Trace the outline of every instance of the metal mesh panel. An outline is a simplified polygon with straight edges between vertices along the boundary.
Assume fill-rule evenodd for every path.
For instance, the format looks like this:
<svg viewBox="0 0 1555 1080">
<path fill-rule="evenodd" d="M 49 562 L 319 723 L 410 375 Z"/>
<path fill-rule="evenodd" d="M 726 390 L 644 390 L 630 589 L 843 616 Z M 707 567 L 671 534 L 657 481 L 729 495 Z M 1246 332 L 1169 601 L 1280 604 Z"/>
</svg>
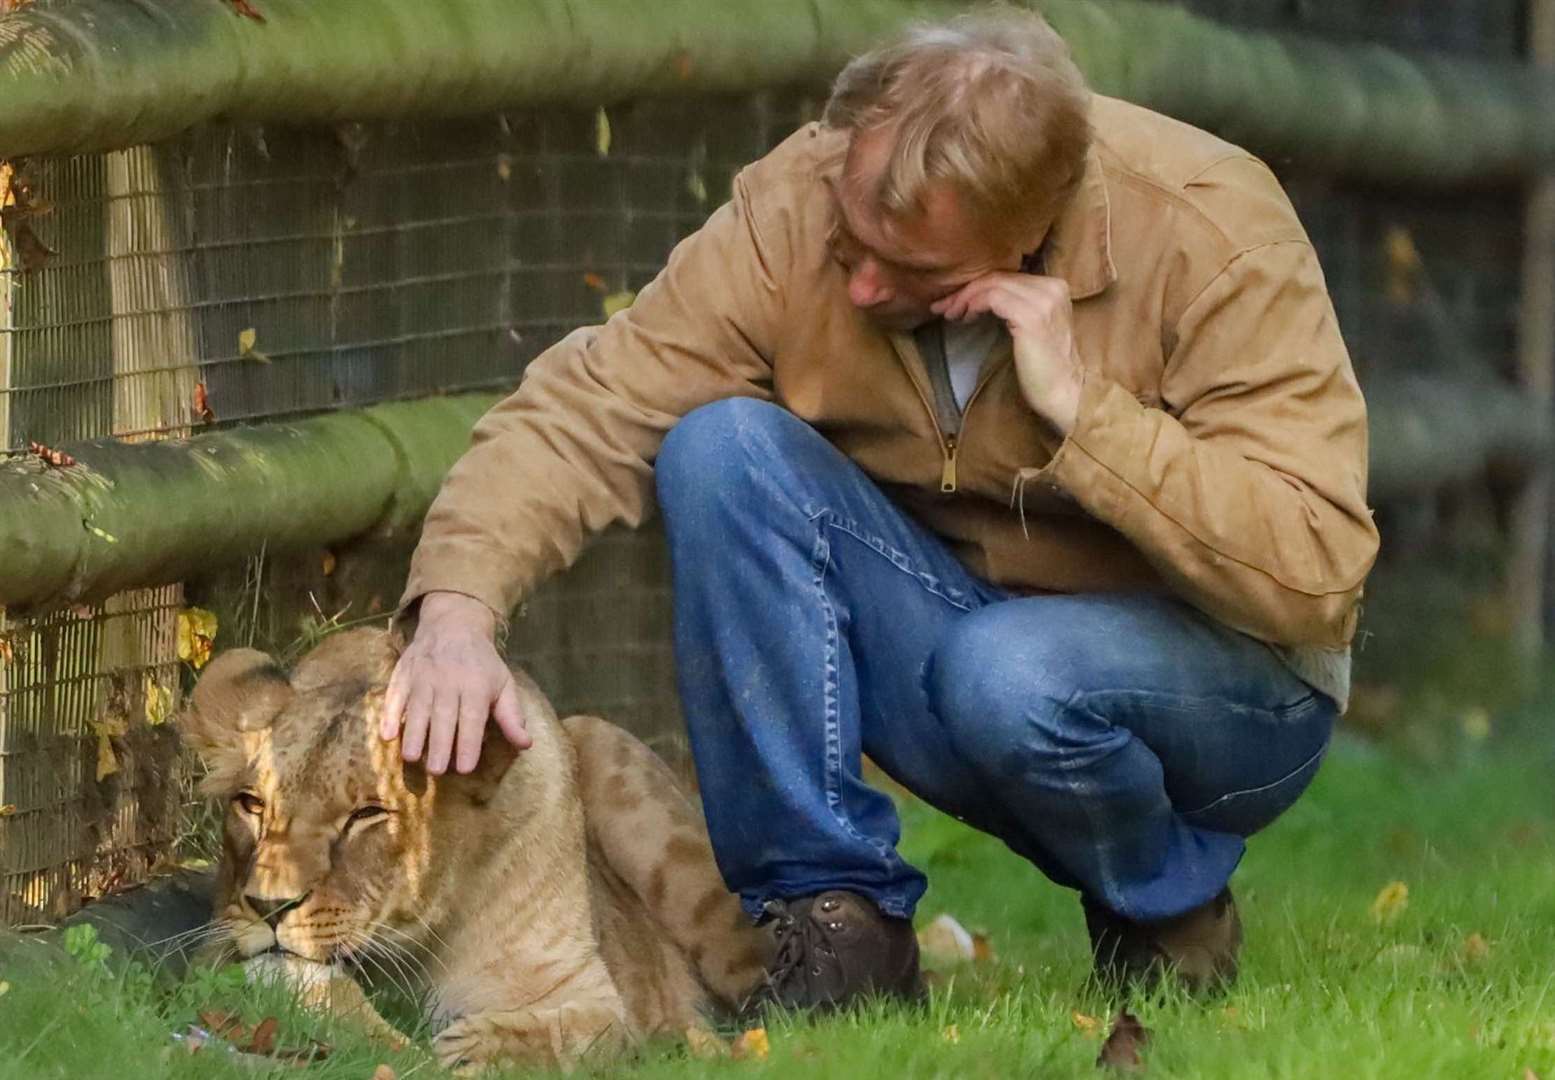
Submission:
<svg viewBox="0 0 1555 1080">
<path fill-rule="evenodd" d="M 207 427 L 439 392 L 512 386 L 530 358 L 579 324 L 601 321 L 605 296 L 647 283 L 675 244 L 727 195 L 731 176 L 816 110 L 798 96 L 762 96 L 713 101 L 640 104 L 610 111 L 546 111 L 431 124 L 349 125 L 333 131 L 209 128 L 164 145 L 99 156 L 17 163 L 46 211 L 28 222 L 53 255 L 40 267 L 25 268 L 16 252 L 0 253 L 0 453 L 106 434 L 161 438 Z M 176 695 L 180 676 L 174 638 L 181 591 L 176 586 L 10 625 L 0 665 L 0 921 L 54 917 L 103 889 L 140 880 L 177 834 L 187 770 L 166 730 L 145 723 L 146 673 Z M 597 711 L 641 733 L 676 758 L 683 747 L 669 651 L 667 586 L 661 538 L 651 531 L 605 537 L 572 573 L 540 590 L 515 621 L 512 649 L 565 711 Z M 391 603 L 399 582 L 374 581 L 369 594 L 353 595 L 316 570 L 280 564 L 263 578 L 269 634 L 257 642 L 284 653 L 300 619 L 326 610 L 356 617 Z M 97 780 L 101 732 L 107 735 L 118 771 Z M 219 605 L 227 612 L 259 610 L 246 593 Z M 242 643 L 235 615 L 218 645 Z"/>
</svg>

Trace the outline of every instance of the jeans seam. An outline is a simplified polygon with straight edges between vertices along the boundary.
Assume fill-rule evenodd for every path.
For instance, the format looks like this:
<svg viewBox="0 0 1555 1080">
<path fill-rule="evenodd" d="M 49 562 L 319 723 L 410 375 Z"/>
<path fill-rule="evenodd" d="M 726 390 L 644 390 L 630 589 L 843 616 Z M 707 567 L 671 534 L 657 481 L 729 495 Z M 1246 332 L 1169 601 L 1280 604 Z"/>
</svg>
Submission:
<svg viewBox="0 0 1555 1080">
<path fill-rule="evenodd" d="M 1103 833 L 1090 801 L 1082 793 L 1073 776 L 1073 770 L 1079 767 L 1077 762 L 1060 759 L 1058 773 L 1064 777 L 1065 785 L 1080 807 L 1086 822 L 1092 849 L 1101 878 L 1102 899 L 1109 902 L 1114 900 L 1120 893 L 1117 877 L 1110 867 L 1107 852 L 1108 848 L 1101 840 Z M 1090 712 L 1082 702 L 1085 694 L 1076 689 L 1058 709 L 1059 734 L 1063 735 L 1063 726 L 1069 723 L 1071 714 L 1076 711 Z M 1103 720 L 1092 711 L 1092 716 Z"/>
<path fill-rule="evenodd" d="M 826 802 L 833 816 L 852 838 L 870 847 L 889 865 L 894 863 L 887 845 L 860 832 L 846 813 L 842 803 L 841 778 L 842 774 L 838 676 L 840 669 L 838 656 L 840 634 L 835 610 L 825 587 L 825 574 L 831 564 L 830 547 L 822 530 L 817 527 L 815 544 L 812 550 L 813 582 L 822 607 L 826 626 L 823 719 L 825 735 L 825 755 L 824 766 Z"/>
<path fill-rule="evenodd" d="M 975 609 L 973 604 L 953 596 L 936 576 L 913 568 L 911 557 L 881 539 L 866 533 L 856 521 L 841 516 L 824 506 L 807 514 L 811 522 L 835 529 L 851 537 L 865 548 L 886 559 L 896 569 L 917 581 L 923 589 L 961 611 L 969 613 Z"/>
<path fill-rule="evenodd" d="M 1277 779 L 1265 784 L 1226 793 L 1195 809 L 1179 811 L 1180 816 L 1187 818 L 1207 812 L 1224 803 L 1228 800 L 1261 793 L 1279 787 L 1305 771 L 1324 756 L 1328 748 L 1326 743 L 1299 765 Z"/>
</svg>

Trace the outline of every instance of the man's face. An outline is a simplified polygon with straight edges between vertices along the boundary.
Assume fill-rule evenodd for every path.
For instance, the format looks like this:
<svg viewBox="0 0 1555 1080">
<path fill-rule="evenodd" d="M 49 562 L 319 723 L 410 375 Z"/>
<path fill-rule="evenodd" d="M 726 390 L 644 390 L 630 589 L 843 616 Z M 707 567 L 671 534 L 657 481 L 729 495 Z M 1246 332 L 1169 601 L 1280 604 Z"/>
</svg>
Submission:
<svg viewBox="0 0 1555 1080">
<path fill-rule="evenodd" d="M 915 217 L 892 217 L 881 213 L 873 198 L 891 147 L 890 128 L 856 133 L 852 140 L 842 174 L 832 185 L 839 223 L 832 241 L 833 258 L 847 271 L 849 300 L 884 329 L 908 331 L 932 318 L 930 304 L 987 272 L 1018 269 L 1022 252 L 1035 246 L 1034 238 L 997 245 L 983 238 L 962 208 L 956 192 L 946 184 L 929 187 L 923 212 Z"/>
</svg>

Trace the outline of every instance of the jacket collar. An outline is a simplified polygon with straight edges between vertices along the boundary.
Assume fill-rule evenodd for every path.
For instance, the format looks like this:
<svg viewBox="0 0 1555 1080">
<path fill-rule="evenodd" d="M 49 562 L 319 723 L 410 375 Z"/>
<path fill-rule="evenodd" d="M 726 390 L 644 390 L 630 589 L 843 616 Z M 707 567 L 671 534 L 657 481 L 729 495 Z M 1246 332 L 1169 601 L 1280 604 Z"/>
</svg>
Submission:
<svg viewBox="0 0 1555 1080">
<path fill-rule="evenodd" d="M 1117 273 L 1111 254 L 1110 205 L 1104 173 L 1094 145 L 1088 152 L 1086 164 L 1079 186 L 1051 228 L 1040 250 L 1045 273 L 1067 281 L 1072 300 L 1080 300 L 1099 294 L 1116 280 Z"/>
</svg>

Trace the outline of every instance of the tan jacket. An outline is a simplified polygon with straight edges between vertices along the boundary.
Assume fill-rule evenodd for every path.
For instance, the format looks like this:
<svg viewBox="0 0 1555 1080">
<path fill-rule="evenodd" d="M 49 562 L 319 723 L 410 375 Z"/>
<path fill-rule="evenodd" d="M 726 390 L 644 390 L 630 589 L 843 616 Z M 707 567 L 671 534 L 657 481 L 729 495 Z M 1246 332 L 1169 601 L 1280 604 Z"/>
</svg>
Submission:
<svg viewBox="0 0 1555 1080">
<path fill-rule="evenodd" d="M 1222 622 L 1273 644 L 1328 649 L 1325 675 L 1320 652 L 1302 651 L 1295 665 L 1321 688 L 1342 699 L 1361 589 L 1379 543 L 1366 503 L 1366 412 L 1313 249 L 1275 178 L 1259 160 L 1214 136 L 1118 100 L 1095 98 L 1096 140 L 1081 187 L 1043 245 L 1044 270 L 1071 285 L 1077 346 L 1087 370 L 1075 431 L 1060 444 L 1021 398 L 1007 345 L 985 367 L 956 438 L 941 434 L 926 369 L 911 336 L 882 332 L 848 302 L 844 272 L 828 252 L 835 211 L 821 177 L 840 168 L 846 135 L 810 124 L 737 176 L 732 200 L 675 249 L 663 273 L 606 325 L 576 331 L 532 362 L 518 390 L 484 417 L 429 512 L 404 602 L 434 589 L 467 593 L 505 615 L 543 577 L 571 563 L 589 534 L 617 521 L 636 526 L 652 512 L 651 466 L 662 438 L 679 417 L 700 404 L 738 394 L 774 400 L 809 422 L 951 545 L 973 572 L 1009 588 L 1060 592 L 1167 588 Z"/>
</svg>

